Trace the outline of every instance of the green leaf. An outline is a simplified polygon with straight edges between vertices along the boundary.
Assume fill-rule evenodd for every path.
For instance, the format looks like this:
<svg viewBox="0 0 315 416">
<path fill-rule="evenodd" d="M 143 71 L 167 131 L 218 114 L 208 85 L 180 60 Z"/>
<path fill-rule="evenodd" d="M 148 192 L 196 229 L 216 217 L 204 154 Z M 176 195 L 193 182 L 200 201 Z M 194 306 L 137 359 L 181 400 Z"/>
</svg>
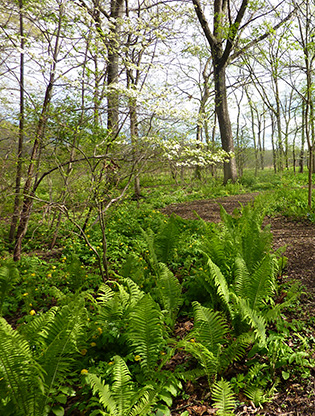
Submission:
<svg viewBox="0 0 315 416">
<path fill-rule="evenodd" d="M 232 415 L 232 412 L 236 404 L 234 394 L 232 390 L 231 384 L 227 381 L 223 379 L 214 384 L 212 391 L 212 395 L 215 405 L 216 410 L 217 408 L 217 415 L 222 416 L 227 416 Z"/>
<path fill-rule="evenodd" d="M 65 412 L 63 407 L 58 405 L 59 406 L 55 406 L 50 410 L 57 416 L 64 416 Z"/>
<path fill-rule="evenodd" d="M 167 392 L 163 392 L 159 394 L 159 399 L 165 402 L 167 406 L 171 406 L 173 401 L 172 398 L 171 394 Z"/>
<path fill-rule="evenodd" d="M 61 395 L 57 395 L 56 397 L 53 398 L 58 402 L 64 404 L 66 404 L 67 400 L 67 396 L 65 395 L 59 394 Z"/>
<path fill-rule="evenodd" d="M 284 380 L 288 380 L 290 376 L 290 373 L 285 371 L 282 371 L 282 376 Z"/>
</svg>

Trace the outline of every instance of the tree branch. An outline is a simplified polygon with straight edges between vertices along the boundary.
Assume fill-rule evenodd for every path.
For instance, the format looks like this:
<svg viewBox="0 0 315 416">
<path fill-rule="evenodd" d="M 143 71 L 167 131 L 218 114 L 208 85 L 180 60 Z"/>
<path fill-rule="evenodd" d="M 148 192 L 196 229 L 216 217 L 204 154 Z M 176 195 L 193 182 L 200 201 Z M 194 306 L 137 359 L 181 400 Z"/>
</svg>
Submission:
<svg viewBox="0 0 315 416">
<path fill-rule="evenodd" d="M 206 18 L 204 14 L 199 0 L 192 0 L 197 17 L 200 23 L 206 37 L 211 47 L 211 48 L 216 46 L 217 42 L 216 38 L 215 38 L 210 29 Z"/>
<path fill-rule="evenodd" d="M 230 57 L 230 61 L 234 60 L 245 52 L 253 46 L 270 36 L 271 32 L 271 31 L 269 31 L 259 36 L 258 38 L 254 39 L 250 42 L 244 47 L 237 51 L 233 54 Z M 275 31 L 280 28 L 283 24 L 290 20 L 296 11 L 298 6 L 296 6 L 288 15 L 272 28 L 272 31 Z"/>
<path fill-rule="evenodd" d="M 227 41 L 225 49 L 221 59 L 223 65 L 228 61 L 234 42 L 239 31 L 240 24 L 243 18 L 248 5 L 248 0 L 243 0 L 240 8 L 235 19 L 234 23 L 230 26 L 230 30 L 229 37 Z"/>
</svg>

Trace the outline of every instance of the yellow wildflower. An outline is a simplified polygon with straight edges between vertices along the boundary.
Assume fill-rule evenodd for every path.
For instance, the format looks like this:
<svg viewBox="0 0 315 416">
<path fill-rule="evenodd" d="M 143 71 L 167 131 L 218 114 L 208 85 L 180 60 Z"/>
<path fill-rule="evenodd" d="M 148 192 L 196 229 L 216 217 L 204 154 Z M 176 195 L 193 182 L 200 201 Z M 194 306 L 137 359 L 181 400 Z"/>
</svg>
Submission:
<svg viewBox="0 0 315 416">
<path fill-rule="evenodd" d="M 92 346 L 90 347 L 95 347 L 96 345 L 95 341 L 94 343 L 93 341 L 90 345 Z"/>
<path fill-rule="evenodd" d="M 140 361 L 141 360 L 141 356 L 139 355 L 137 355 L 134 357 L 135 361 Z"/>
<path fill-rule="evenodd" d="M 27 292 L 22 295 L 24 296 L 28 296 L 28 293 Z"/>
<path fill-rule="evenodd" d="M 87 351 L 87 349 L 82 349 L 81 351 L 81 355 L 86 355 Z"/>
<path fill-rule="evenodd" d="M 86 369 L 82 369 L 81 372 L 82 375 L 88 374 L 88 370 Z"/>
<path fill-rule="evenodd" d="M 102 328 L 98 327 L 97 330 L 99 333 L 100 334 L 102 334 Z"/>
<path fill-rule="evenodd" d="M 33 315 L 32 316 L 36 314 L 36 311 L 35 310 L 31 310 L 29 313 L 31 314 L 29 315 Z"/>
</svg>

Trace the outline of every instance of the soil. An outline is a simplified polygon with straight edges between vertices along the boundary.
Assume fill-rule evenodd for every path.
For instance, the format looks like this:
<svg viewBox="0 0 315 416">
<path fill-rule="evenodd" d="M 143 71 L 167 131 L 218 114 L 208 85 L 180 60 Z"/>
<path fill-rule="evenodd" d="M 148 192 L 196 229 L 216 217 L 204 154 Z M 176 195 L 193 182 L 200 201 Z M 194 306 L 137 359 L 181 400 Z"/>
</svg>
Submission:
<svg viewBox="0 0 315 416">
<path fill-rule="evenodd" d="M 290 319 L 304 320 L 305 324 L 311 331 L 309 335 L 315 337 L 314 321 L 310 327 L 309 320 L 310 316 L 315 316 L 315 270 L 314 266 L 315 252 L 315 224 L 306 220 L 298 221 L 281 216 L 265 218 L 265 223 L 271 225 L 274 249 L 286 246 L 285 255 L 288 259 L 285 274 L 282 278 L 283 281 L 290 280 L 297 280 L 303 285 L 304 289 L 300 299 L 302 310 L 298 311 L 298 316 L 291 316 Z M 251 403 L 237 407 L 236 415 L 269 415 L 292 416 L 315 415 L 315 369 L 311 369 L 311 376 L 307 379 L 302 379 L 291 378 L 278 387 L 274 400 L 258 409 Z M 195 219 L 197 215 L 208 222 L 220 222 L 220 204 L 230 215 L 235 210 L 252 202 L 257 194 L 242 194 L 244 195 L 231 196 L 213 200 L 206 200 L 170 205 L 164 209 L 164 213 L 169 214 L 174 213 L 186 219 Z M 201 381 L 199 388 L 192 389 L 191 385 L 186 386 L 186 392 L 190 399 L 178 403 L 171 416 L 179 415 L 186 409 L 190 415 L 215 415 L 215 410 L 208 405 Z M 183 326 L 187 326 L 190 322 L 183 322 Z M 205 383 L 204 388 L 208 389 Z"/>
</svg>

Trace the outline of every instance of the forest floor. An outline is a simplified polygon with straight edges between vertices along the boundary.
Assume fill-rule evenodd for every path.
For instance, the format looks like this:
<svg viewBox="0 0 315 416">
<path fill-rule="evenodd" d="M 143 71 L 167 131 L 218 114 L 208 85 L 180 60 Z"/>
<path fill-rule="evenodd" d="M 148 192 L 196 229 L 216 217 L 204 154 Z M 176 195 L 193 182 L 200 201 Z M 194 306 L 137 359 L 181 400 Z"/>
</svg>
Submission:
<svg viewBox="0 0 315 416">
<path fill-rule="evenodd" d="M 275 249 L 286 245 L 285 255 L 288 261 L 282 281 L 292 280 L 299 281 L 305 287 L 300 299 L 300 306 L 297 311 L 297 315 L 288 318 L 303 320 L 309 328 L 309 317 L 315 315 L 315 224 L 308 221 L 298 221 L 281 216 L 266 218 L 265 223 L 271 225 L 271 231 L 273 235 L 273 245 Z M 273 401 L 264 405 L 261 410 L 250 404 L 239 406 L 236 412 L 236 416 L 247 415 L 266 415 L 292 416 L 315 415 L 315 369 L 312 369 L 310 378 L 297 380 L 290 378 L 277 387 L 277 393 Z M 169 215 L 173 213 L 187 219 L 195 219 L 197 214 L 203 219 L 210 222 L 220 222 L 220 204 L 230 214 L 238 207 L 247 205 L 258 194 L 245 194 L 226 197 L 214 200 L 197 201 L 171 205 L 162 210 Z M 215 414 L 215 410 L 207 405 L 207 401 L 202 396 L 202 385 L 199 389 L 188 391 L 189 399 L 177 404 L 178 413 L 176 409 L 172 416 L 177 416 L 186 409 L 190 415 L 200 415 L 205 416 Z M 315 327 L 312 326 L 312 336 L 315 336 Z M 187 391 L 192 387 L 186 386 Z"/>
</svg>

